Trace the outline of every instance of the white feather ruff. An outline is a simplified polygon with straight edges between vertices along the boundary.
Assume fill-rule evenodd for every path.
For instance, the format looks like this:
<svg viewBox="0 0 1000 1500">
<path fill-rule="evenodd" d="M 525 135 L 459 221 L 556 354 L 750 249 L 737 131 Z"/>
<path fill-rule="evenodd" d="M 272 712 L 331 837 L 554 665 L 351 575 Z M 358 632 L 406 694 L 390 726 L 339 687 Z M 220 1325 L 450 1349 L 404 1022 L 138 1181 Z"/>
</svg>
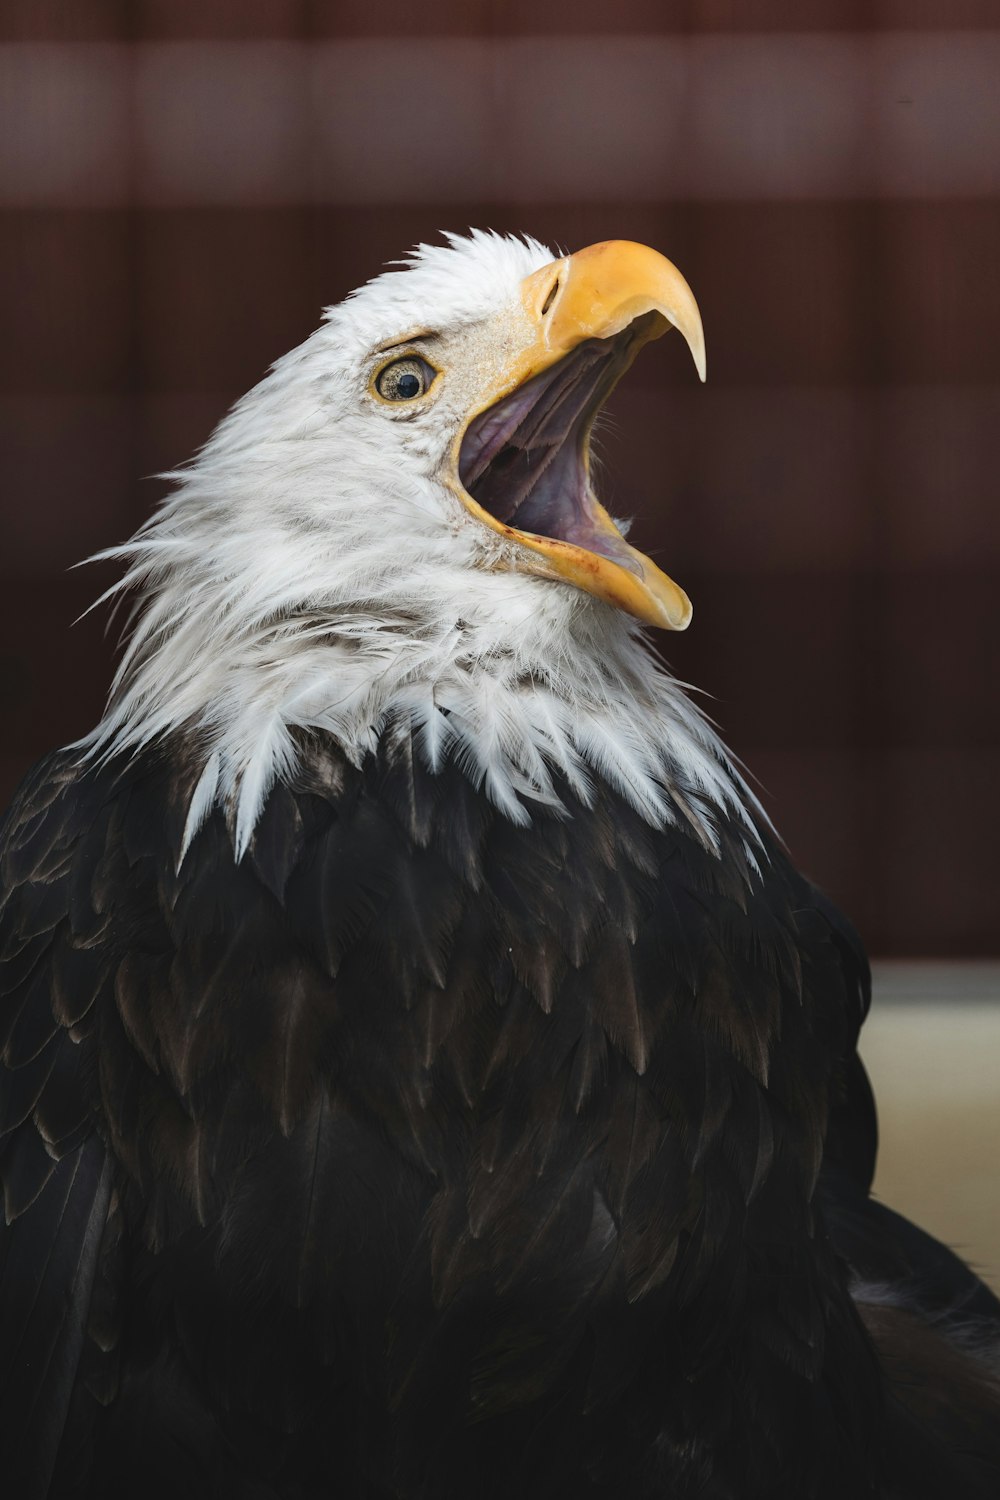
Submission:
<svg viewBox="0 0 1000 1500">
<path fill-rule="evenodd" d="M 129 754 L 179 731 L 203 746 L 204 770 L 189 805 L 185 849 L 214 805 L 224 805 L 232 821 L 237 858 L 245 851 L 271 785 L 295 768 L 295 728 L 325 731 L 360 765 L 391 723 L 409 722 L 420 753 L 433 771 L 452 758 L 510 819 L 527 823 L 533 804 L 559 805 L 555 773 L 586 803 L 595 777 L 618 789 L 654 825 L 684 817 L 712 844 L 719 812 L 745 820 L 753 800 L 710 727 L 647 647 L 634 621 L 573 587 L 520 572 L 510 545 L 467 513 L 440 478 L 468 392 L 456 374 L 434 407 L 413 421 L 384 414 L 366 394 L 375 345 L 423 326 L 450 335 L 452 349 L 480 340 L 511 307 L 521 278 L 553 257 L 538 243 L 478 233 L 416 251 L 403 270 L 388 272 L 328 313 L 322 327 L 239 402 L 192 464 L 171 476 L 177 489 L 131 541 L 99 555 L 126 561 L 125 576 L 104 598 L 136 590 L 138 605 L 105 716 L 82 746 L 93 757 Z"/>
</svg>

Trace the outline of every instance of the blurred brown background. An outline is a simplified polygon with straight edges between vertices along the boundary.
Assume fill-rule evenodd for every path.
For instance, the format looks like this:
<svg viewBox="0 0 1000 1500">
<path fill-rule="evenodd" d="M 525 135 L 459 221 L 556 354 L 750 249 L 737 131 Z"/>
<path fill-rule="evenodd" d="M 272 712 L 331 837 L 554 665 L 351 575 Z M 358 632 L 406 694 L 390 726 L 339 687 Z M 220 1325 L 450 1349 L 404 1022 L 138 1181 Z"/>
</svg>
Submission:
<svg viewBox="0 0 1000 1500">
<path fill-rule="evenodd" d="M 708 336 L 710 384 L 701 390 L 678 342 L 650 349 L 615 400 L 616 428 L 604 443 L 613 509 L 637 515 L 635 535 L 690 591 L 697 614 L 690 634 L 663 642 L 677 674 L 713 694 L 712 713 L 755 776 L 796 858 L 852 913 L 876 954 L 973 955 L 999 951 L 1000 700 L 996 690 L 1000 556 L 1000 14 L 995 0 L 567 0 L 563 3 L 384 0 L 3 0 L 0 4 L 0 478 L 3 488 L 0 678 L 6 714 L 0 769 L 3 799 L 36 756 L 88 728 L 99 713 L 113 655 L 99 616 L 69 628 L 112 573 L 69 564 L 130 534 L 164 490 L 146 477 L 186 458 L 237 395 L 316 325 L 319 311 L 417 240 L 471 224 L 529 232 L 568 249 L 610 236 L 644 239 L 676 259 L 700 299 Z"/>
<path fill-rule="evenodd" d="M 423 0 L 0 0 L 0 379 L 2 800 L 40 753 L 85 731 L 99 715 L 114 653 L 99 615 L 70 624 L 115 574 L 70 564 L 133 531 L 165 489 L 147 477 L 188 457 L 236 396 L 316 325 L 320 311 L 416 241 L 472 225 L 527 231 L 569 250 L 609 236 L 646 240 L 675 259 L 693 285 L 707 325 L 710 382 L 700 389 L 679 340 L 650 348 L 617 396 L 604 450 L 612 510 L 637 515 L 634 537 L 689 589 L 697 613 L 690 633 L 663 641 L 676 673 L 712 694 L 711 712 L 753 773 L 797 860 L 853 915 L 875 955 L 972 959 L 1000 953 L 1000 699 L 996 683 L 1000 626 L 1000 12 L 996 0 Z M 885 999 L 865 1042 L 882 1103 L 885 1195 L 996 1272 L 1000 1221 L 996 1174 L 1000 969 L 880 969 Z"/>
</svg>

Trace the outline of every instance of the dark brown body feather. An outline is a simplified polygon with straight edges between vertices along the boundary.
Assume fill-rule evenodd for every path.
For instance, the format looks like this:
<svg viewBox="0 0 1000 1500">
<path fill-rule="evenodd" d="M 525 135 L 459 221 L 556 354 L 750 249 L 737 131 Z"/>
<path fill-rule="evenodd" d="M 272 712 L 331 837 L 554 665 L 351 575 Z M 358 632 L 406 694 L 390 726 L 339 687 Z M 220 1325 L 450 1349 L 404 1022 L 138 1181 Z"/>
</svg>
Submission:
<svg viewBox="0 0 1000 1500">
<path fill-rule="evenodd" d="M 696 1497 L 993 1496 L 1000 1491 L 1000 1402 L 979 1353 L 960 1352 L 949 1331 L 952 1309 L 986 1327 L 1000 1309 L 953 1256 L 867 1199 L 875 1146 L 874 1113 L 854 1043 L 868 1001 L 865 961 L 847 924 L 768 846 L 756 872 L 739 830 L 725 830 L 718 857 L 682 827 L 656 832 L 609 790 L 563 819 L 540 810 L 527 830 L 508 823 L 455 768 L 430 776 L 399 737 L 359 771 L 320 741 L 308 746 L 296 785 L 273 790 L 249 853 L 238 866 L 222 814 L 213 814 L 176 871 L 190 784 L 182 749 L 82 775 L 65 753 L 46 762 L 25 785 L 5 827 L 0 945 L 0 1162 L 8 1225 L 0 1234 L 0 1415 L 4 1469 L 17 1497 L 215 1496 L 422 1500 L 481 1497 Z M 854 1273 L 895 1287 L 902 1304 L 874 1297 L 861 1318 L 848 1289 Z"/>
</svg>

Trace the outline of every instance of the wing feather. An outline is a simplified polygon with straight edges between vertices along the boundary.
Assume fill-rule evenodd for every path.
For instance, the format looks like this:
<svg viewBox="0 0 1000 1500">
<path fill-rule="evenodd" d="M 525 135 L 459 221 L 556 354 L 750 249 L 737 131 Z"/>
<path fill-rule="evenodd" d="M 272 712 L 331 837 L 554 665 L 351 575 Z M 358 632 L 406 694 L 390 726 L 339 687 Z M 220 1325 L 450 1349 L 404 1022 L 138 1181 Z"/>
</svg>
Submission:
<svg viewBox="0 0 1000 1500">
<path fill-rule="evenodd" d="M 5 1480 L 22 1500 L 40 1500 L 48 1491 L 85 1341 L 88 1307 L 107 1215 L 111 1180 L 110 1162 L 81 1094 L 79 1046 L 65 1026 L 83 1022 L 94 1001 L 99 969 L 85 945 L 94 930 L 92 903 L 74 892 L 69 870 L 74 843 L 82 837 L 65 762 L 56 756 L 39 767 L 20 792 L 0 832 L 0 1031 L 4 1041 L 0 1074 L 0 1168 L 5 1218 L 0 1230 L 0 1405 L 5 1431 L 18 1433 L 18 1443 L 5 1445 Z"/>
</svg>

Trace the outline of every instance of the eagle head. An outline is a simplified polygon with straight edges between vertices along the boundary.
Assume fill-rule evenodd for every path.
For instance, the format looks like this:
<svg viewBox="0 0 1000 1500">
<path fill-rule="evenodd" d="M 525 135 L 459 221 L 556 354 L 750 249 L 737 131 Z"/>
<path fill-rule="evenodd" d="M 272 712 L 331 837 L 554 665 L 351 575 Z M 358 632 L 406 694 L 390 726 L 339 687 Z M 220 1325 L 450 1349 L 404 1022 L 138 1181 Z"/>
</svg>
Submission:
<svg viewBox="0 0 1000 1500">
<path fill-rule="evenodd" d="M 376 423 L 387 429 L 374 439 L 434 493 L 435 511 L 448 529 L 468 542 L 467 562 L 483 572 L 509 572 L 571 584 L 653 625 L 683 629 L 691 618 L 688 598 L 647 558 L 629 546 L 594 494 L 590 475 L 589 436 L 596 413 L 641 346 L 673 326 L 681 328 L 704 375 L 704 345 L 698 307 L 678 269 L 655 251 L 631 242 L 605 242 L 557 260 L 536 245 L 477 237 L 444 251 L 423 250 L 408 278 L 427 279 L 421 327 L 402 327 L 412 303 L 400 308 L 394 296 L 396 278 L 381 278 L 346 306 L 362 319 L 352 328 L 354 360 L 351 397 L 365 427 L 366 443 Z M 494 270 L 498 247 L 504 254 L 504 274 L 472 277 L 480 297 L 459 309 L 445 291 L 463 261 Z"/>
<path fill-rule="evenodd" d="M 358 764 L 392 728 L 405 724 L 432 769 L 454 754 L 512 819 L 525 821 L 532 801 L 561 806 L 554 775 L 585 799 L 594 772 L 615 783 L 651 819 L 662 822 L 676 807 L 732 801 L 732 772 L 707 726 L 641 640 L 640 623 L 683 630 L 692 612 L 685 593 L 627 540 L 593 492 L 589 445 L 595 414 L 643 344 L 676 326 L 684 336 L 704 379 L 704 341 L 696 301 L 679 271 L 657 251 L 628 241 L 608 241 L 560 258 L 533 239 L 475 232 L 424 247 L 327 311 L 322 326 L 233 408 L 195 459 L 172 474 L 174 493 L 130 542 L 100 555 L 126 558 L 128 569 L 115 589 L 135 590 L 138 603 L 107 713 L 85 744 L 90 753 L 113 754 L 177 733 L 196 746 L 204 767 L 192 804 L 187 839 L 218 798 L 232 808 L 237 853 L 245 849 L 271 783 L 295 767 L 301 731 L 329 732 Z"/>
</svg>

